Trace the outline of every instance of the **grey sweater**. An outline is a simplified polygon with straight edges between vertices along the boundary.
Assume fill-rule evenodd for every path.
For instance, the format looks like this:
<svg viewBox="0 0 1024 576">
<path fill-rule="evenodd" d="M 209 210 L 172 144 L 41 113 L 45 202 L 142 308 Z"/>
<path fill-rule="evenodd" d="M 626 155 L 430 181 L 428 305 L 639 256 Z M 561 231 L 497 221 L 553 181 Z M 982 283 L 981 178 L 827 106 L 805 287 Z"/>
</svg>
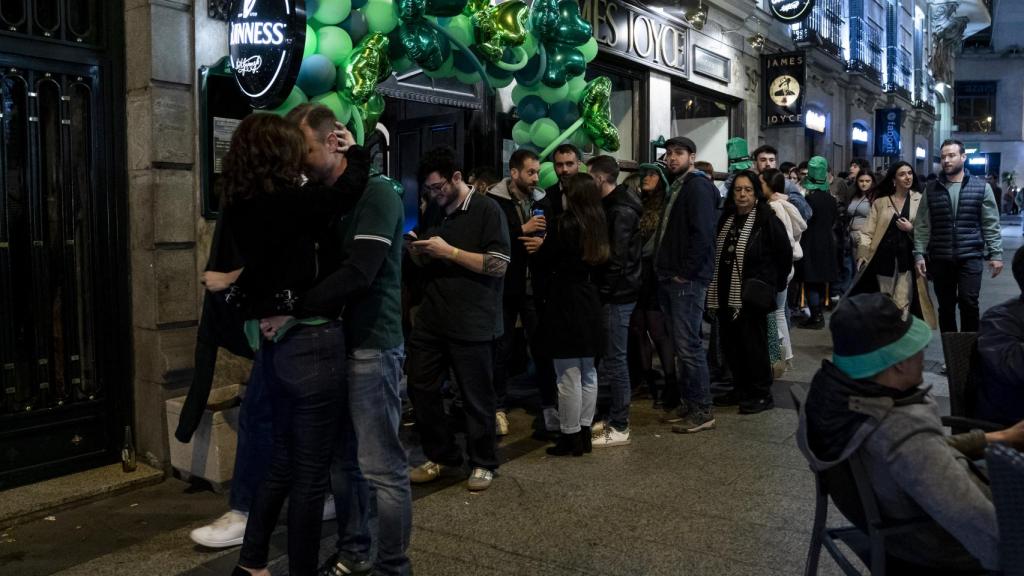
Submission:
<svg viewBox="0 0 1024 576">
<path fill-rule="evenodd" d="M 934 522 L 926 527 L 892 538 L 889 550 L 893 555 L 920 565 L 950 568 L 976 569 L 978 561 L 986 569 L 998 569 L 998 536 L 995 512 L 989 489 L 971 470 L 969 461 L 982 457 L 986 442 L 984 434 L 978 431 L 949 438 L 944 432 L 936 403 L 926 387 L 906 398 L 846 396 L 848 410 L 865 418 L 851 429 L 840 455 L 819 459 L 820 446 L 829 444 L 809 421 L 807 410 L 820 410 L 822 406 L 837 406 L 835 389 L 850 390 L 841 380 L 845 375 L 827 362 L 815 377 L 811 394 L 832 394 L 831 402 L 816 402 L 810 397 L 801 410 L 797 442 L 814 471 L 827 470 L 859 452 L 867 468 L 880 510 L 886 519 L 901 521 L 929 516 Z M 812 450 L 811 445 L 819 446 L 818 451 Z M 834 414 L 841 421 L 843 414 Z"/>
</svg>

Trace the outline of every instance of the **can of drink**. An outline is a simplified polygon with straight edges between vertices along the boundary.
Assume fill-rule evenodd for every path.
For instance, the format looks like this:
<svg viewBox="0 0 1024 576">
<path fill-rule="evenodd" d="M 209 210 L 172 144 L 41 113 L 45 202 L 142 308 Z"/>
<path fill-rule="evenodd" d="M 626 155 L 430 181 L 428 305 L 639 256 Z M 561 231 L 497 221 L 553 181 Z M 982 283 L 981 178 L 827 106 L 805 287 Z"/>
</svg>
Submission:
<svg viewBox="0 0 1024 576">
<path fill-rule="evenodd" d="M 539 208 L 533 208 L 531 213 L 533 217 L 545 217 L 545 213 L 543 209 Z M 547 232 L 542 230 L 535 233 L 533 235 L 539 237 L 544 238 Z"/>
</svg>

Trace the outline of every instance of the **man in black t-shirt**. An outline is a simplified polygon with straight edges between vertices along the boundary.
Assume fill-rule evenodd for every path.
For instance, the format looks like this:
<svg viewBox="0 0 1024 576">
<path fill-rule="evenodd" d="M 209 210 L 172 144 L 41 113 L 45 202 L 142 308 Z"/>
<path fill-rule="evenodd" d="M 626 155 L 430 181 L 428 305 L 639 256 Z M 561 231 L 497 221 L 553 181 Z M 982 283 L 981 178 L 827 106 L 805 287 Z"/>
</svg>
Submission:
<svg viewBox="0 0 1024 576">
<path fill-rule="evenodd" d="M 408 357 L 406 367 L 410 399 L 414 407 L 417 429 L 428 461 L 412 470 L 409 477 L 414 484 L 437 479 L 443 467 L 461 467 L 462 455 L 444 411 L 441 389 L 445 377 L 452 369 L 463 395 L 468 459 L 473 469 L 467 487 L 475 492 L 488 488 L 497 468 L 493 366 L 495 340 L 503 333 L 502 310 L 503 279 L 511 258 L 509 231 L 505 216 L 496 202 L 466 185 L 451 149 L 439 148 L 428 153 L 420 163 L 419 181 L 429 198 L 429 206 L 409 245 L 410 254 L 422 270 L 424 295 L 407 346 Z"/>
</svg>

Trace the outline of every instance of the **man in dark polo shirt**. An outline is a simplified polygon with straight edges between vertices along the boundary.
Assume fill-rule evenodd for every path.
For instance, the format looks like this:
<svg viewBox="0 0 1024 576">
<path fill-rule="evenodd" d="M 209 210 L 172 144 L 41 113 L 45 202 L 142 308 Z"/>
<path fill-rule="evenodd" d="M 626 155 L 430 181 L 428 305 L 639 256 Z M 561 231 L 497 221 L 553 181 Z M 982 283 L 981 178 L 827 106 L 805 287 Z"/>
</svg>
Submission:
<svg viewBox="0 0 1024 576">
<path fill-rule="evenodd" d="M 444 411 L 441 389 L 445 377 L 452 368 L 463 396 L 468 460 L 473 469 L 467 485 L 471 491 L 488 489 L 497 466 L 493 374 L 494 343 L 503 333 L 502 308 L 503 279 L 511 258 L 509 231 L 504 214 L 494 200 L 468 186 L 450 148 L 440 148 L 428 152 L 421 161 L 418 180 L 429 196 L 429 205 L 409 247 L 415 262 L 423 267 L 424 295 L 408 343 L 407 375 L 410 399 L 414 407 L 417 429 L 428 461 L 412 470 L 409 477 L 415 484 L 437 479 L 443 467 L 460 467 L 463 457 Z"/>
</svg>

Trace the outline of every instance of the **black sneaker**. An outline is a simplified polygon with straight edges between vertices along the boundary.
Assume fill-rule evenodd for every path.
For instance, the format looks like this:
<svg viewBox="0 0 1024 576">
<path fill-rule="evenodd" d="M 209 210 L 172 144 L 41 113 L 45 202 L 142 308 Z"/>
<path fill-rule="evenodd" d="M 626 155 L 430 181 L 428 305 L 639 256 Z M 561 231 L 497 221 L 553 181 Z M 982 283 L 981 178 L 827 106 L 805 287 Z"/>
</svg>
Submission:
<svg viewBox="0 0 1024 576">
<path fill-rule="evenodd" d="M 731 391 L 718 395 L 713 398 L 713 402 L 714 406 L 722 407 L 735 406 L 740 404 L 739 397 L 735 390 L 731 390 Z"/>
<path fill-rule="evenodd" d="M 659 421 L 664 424 L 676 423 L 681 421 L 688 416 L 691 410 L 689 403 L 684 400 L 679 406 L 671 410 L 667 410 L 659 417 Z"/>
<path fill-rule="evenodd" d="M 773 397 L 769 396 L 763 398 L 748 400 L 739 403 L 739 413 L 741 414 L 748 415 L 760 413 L 774 408 L 774 402 Z"/>
<path fill-rule="evenodd" d="M 347 556 L 336 553 L 331 556 L 319 570 L 319 576 L 336 576 L 367 575 L 372 572 L 373 566 L 369 560 L 354 561 Z"/>
<path fill-rule="evenodd" d="M 716 421 L 714 417 L 712 407 L 710 406 L 704 408 L 696 408 L 690 411 L 690 413 L 677 424 L 672 426 L 672 432 L 680 434 L 691 434 L 714 429 L 716 425 Z"/>
</svg>

